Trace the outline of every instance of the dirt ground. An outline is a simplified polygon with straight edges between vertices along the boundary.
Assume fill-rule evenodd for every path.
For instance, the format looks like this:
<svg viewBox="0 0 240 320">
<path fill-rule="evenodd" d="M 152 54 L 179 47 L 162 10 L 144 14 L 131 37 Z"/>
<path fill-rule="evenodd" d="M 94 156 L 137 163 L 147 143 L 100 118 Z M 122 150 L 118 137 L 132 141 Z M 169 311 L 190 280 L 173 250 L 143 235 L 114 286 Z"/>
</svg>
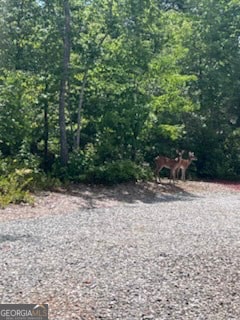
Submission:
<svg viewBox="0 0 240 320">
<path fill-rule="evenodd" d="M 67 188 L 59 189 L 53 192 L 44 191 L 33 195 L 35 200 L 34 205 L 23 204 L 17 205 L 11 205 L 4 209 L 0 209 L 0 222 L 11 220 L 15 220 L 27 218 L 32 218 L 46 215 L 67 214 L 82 209 L 87 209 L 117 206 L 123 204 L 152 203 L 158 194 L 164 194 L 180 193 L 193 194 L 207 192 L 235 192 L 240 193 L 240 183 L 234 183 L 221 181 L 215 182 L 192 181 L 180 182 L 173 184 L 166 179 L 160 183 L 150 182 L 144 182 L 121 184 L 114 186 L 110 186 L 78 185 L 72 185 Z"/>
</svg>

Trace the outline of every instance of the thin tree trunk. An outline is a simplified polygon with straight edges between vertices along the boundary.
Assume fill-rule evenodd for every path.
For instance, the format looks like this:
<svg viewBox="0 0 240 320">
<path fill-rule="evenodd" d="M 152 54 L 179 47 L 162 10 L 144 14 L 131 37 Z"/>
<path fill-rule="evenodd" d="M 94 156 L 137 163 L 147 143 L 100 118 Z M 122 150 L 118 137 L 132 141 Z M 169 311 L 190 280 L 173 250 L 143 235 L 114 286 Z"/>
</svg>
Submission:
<svg viewBox="0 0 240 320">
<path fill-rule="evenodd" d="M 63 65 L 61 81 L 60 86 L 59 111 L 59 115 L 60 137 L 60 159 L 62 165 L 66 165 L 68 160 L 68 149 L 66 131 L 65 109 L 66 101 L 67 84 L 68 78 L 69 65 L 70 57 L 70 14 L 69 1 L 67 0 L 63 0 L 64 12 L 64 31 L 63 42 L 64 46 L 63 57 Z"/>
<path fill-rule="evenodd" d="M 22 70 L 23 68 L 23 48 L 21 44 L 20 45 L 21 40 L 21 36 L 19 36 L 16 42 L 16 51 L 15 62 L 16 70 Z M 19 4 L 20 9 L 18 13 L 17 20 L 17 26 L 18 30 L 22 30 L 21 20 L 23 16 L 23 2 L 22 0 Z"/>
<path fill-rule="evenodd" d="M 76 145 L 76 149 L 77 151 L 80 147 L 80 143 L 81 125 L 81 115 L 84 97 L 84 91 L 86 86 L 88 74 L 90 67 L 90 65 L 94 66 L 96 58 L 98 57 L 94 57 L 90 64 L 88 63 L 85 69 L 84 73 L 83 80 L 79 96 L 78 110 L 77 127 Z M 107 32 L 100 41 L 98 45 L 98 47 L 102 47 L 101 46 L 105 40 L 108 34 Z"/>
<path fill-rule="evenodd" d="M 69 119 L 70 133 L 72 139 L 70 144 L 68 140 L 68 146 L 70 151 L 72 151 L 73 150 L 75 146 L 75 142 L 73 126 L 73 119 L 71 107 L 70 92 L 70 82 L 68 78 L 67 89 L 67 109 L 66 109 L 68 116 Z"/>
<path fill-rule="evenodd" d="M 44 169 L 45 173 L 49 168 L 48 167 L 48 148 L 49 130 L 48 112 L 49 107 L 48 103 L 48 99 L 45 98 L 44 105 L 44 140 Z M 49 92 L 48 91 L 48 85 L 46 82 L 45 93 Z"/>
<path fill-rule="evenodd" d="M 76 147 L 77 151 L 80 147 L 80 139 L 81 121 L 81 114 L 83 102 L 84 96 L 84 92 L 87 80 L 88 72 L 88 68 L 87 68 L 84 73 L 84 75 L 83 80 L 79 97 L 78 110 L 77 127 L 76 145 Z"/>
<path fill-rule="evenodd" d="M 132 153 L 131 157 L 132 161 L 134 161 L 136 160 L 137 142 L 138 130 L 137 125 L 137 121 L 138 120 L 134 119 L 132 131 L 133 131 L 132 149 Z M 133 98 L 134 110 L 136 107 L 138 102 L 137 89 L 137 82 L 135 78 L 134 83 L 133 94 Z M 137 117 L 137 114 L 134 116 Z"/>
</svg>

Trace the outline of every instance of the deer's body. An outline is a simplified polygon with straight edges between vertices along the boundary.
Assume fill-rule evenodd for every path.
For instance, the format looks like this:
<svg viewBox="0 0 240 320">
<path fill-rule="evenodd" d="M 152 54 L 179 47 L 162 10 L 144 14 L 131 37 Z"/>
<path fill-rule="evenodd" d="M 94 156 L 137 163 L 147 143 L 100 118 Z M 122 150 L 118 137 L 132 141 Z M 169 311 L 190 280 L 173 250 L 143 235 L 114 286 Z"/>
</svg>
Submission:
<svg viewBox="0 0 240 320">
<path fill-rule="evenodd" d="M 179 164 L 179 165 L 176 171 L 177 175 L 177 177 L 179 176 L 179 172 L 181 169 L 181 180 L 186 180 L 186 171 L 192 162 L 193 160 L 197 160 L 197 159 L 194 154 L 194 152 L 189 152 L 188 156 L 190 157 L 187 159 L 180 159 Z"/>
<path fill-rule="evenodd" d="M 155 173 L 157 181 L 158 181 L 160 171 L 164 168 L 170 169 L 170 180 L 171 178 L 174 182 L 176 175 L 176 170 L 178 169 L 180 162 L 181 158 L 171 159 L 167 157 L 161 156 L 157 156 L 155 159 Z"/>
</svg>

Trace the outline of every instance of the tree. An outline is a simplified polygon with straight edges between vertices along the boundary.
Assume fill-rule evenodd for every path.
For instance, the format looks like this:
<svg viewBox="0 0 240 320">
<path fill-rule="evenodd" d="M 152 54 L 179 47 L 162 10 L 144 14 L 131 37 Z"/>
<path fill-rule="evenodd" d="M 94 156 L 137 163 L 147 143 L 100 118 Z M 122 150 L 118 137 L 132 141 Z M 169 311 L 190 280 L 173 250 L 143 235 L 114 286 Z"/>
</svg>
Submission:
<svg viewBox="0 0 240 320">
<path fill-rule="evenodd" d="M 23 150 L 27 150 L 30 158 L 32 153 L 41 158 L 40 169 L 51 170 L 48 160 L 51 154 L 57 158 L 60 150 L 61 165 L 69 169 L 68 157 L 81 164 L 76 170 L 83 171 L 91 162 L 91 170 L 114 161 L 126 161 L 125 165 L 133 162 L 150 161 L 160 152 L 170 156 L 177 147 L 195 151 L 198 158 L 198 173 L 203 176 L 226 176 L 230 172 L 232 176 L 239 174 L 239 129 L 240 125 L 239 64 L 240 53 L 239 38 L 240 19 L 239 14 L 239 0 L 213 0 L 165 0 L 160 2 L 156 0 L 94 0 L 50 0 L 0 0 L 1 17 L 0 22 L 0 103 L 1 117 L 0 148 L 3 156 L 17 157 Z"/>
<path fill-rule="evenodd" d="M 65 109 L 66 103 L 66 99 L 67 85 L 69 73 L 70 51 L 71 44 L 70 43 L 70 9 L 68 0 L 63 0 L 64 17 L 63 36 L 63 50 L 62 67 L 61 82 L 60 87 L 59 110 L 59 117 L 60 139 L 60 158 L 62 165 L 66 166 L 68 159 L 68 150 L 66 130 Z"/>
<path fill-rule="evenodd" d="M 198 79 L 192 86 L 192 97 L 199 106 L 199 110 L 191 115 L 186 116 L 186 123 L 188 134 L 188 143 L 195 145 L 199 155 L 198 168 L 200 173 L 205 176 L 223 176 L 228 174 L 231 170 L 232 164 L 228 159 L 232 158 L 232 150 L 226 147 L 225 142 L 235 129 L 239 128 L 239 107 L 240 103 L 239 86 L 239 60 L 240 56 L 239 43 L 239 35 L 237 31 L 240 27 L 239 18 L 239 4 L 223 0 L 221 1 L 210 1 L 207 0 L 199 2 L 189 2 L 189 13 L 193 22 L 194 37 L 190 38 L 189 47 L 189 54 L 186 60 L 186 66 L 189 71 L 197 75 Z"/>
</svg>

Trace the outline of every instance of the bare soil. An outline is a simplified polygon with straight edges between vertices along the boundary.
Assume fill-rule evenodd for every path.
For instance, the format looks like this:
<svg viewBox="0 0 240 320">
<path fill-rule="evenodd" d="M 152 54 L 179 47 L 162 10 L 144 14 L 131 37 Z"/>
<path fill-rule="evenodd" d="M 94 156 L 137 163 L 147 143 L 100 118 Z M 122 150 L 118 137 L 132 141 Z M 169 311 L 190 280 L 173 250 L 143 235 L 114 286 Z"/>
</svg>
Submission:
<svg viewBox="0 0 240 320">
<path fill-rule="evenodd" d="M 4 209 L 0 209 L 0 222 L 4 221 L 31 218 L 47 215 L 65 214 L 74 212 L 80 209 L 88 209 L 108 207 L 112 207 L 126 204 L 151 203 L 155 201 L 156 197 L 160 194 L 171 194 L 182 193 L 192 195 L 202 193 L 240 192 L 240 183 L 235 183 L 224 181 L 213 182 L 193 181 L 188 181 L 184 182 L 180 181 L 175 184 L 170 183 L 166 178 L 161 183 L 149 182 L 144 182 L 121 184 L 114 186 L 102 186 L 78 184 L 56 190 L 52 192 L 48 191 L 44 191 L 33 195 L 35 200 L 33 205 L 26 204 L 14 205 L 10 205 Z"/>
</svg>

